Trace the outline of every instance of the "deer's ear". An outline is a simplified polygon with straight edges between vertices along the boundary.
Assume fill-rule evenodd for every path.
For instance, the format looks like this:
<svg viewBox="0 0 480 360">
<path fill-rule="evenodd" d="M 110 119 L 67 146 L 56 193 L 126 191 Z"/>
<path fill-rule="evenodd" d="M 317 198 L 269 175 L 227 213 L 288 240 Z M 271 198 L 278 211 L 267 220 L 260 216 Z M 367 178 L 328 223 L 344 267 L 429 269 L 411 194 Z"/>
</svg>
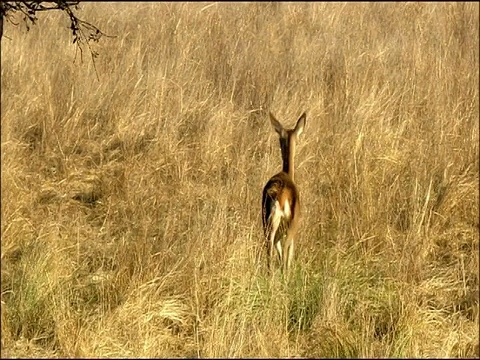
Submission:
<svg viewBox="0 0 480 360">
<path fill-rule="evenodd" d="M 303 132 L 306 121 L 306 113 L 304 112 L 300 117 L 298 120 L 296 125 L 294 131 L 297 136 L 301 134 Z"/>
<path fill-rule="evenodd" d="M 271 123 L 275 130 L 280 136 L 284 136 L 285 132 L 284 128 L 271 112 L 269 114 Z"/>
</svg>

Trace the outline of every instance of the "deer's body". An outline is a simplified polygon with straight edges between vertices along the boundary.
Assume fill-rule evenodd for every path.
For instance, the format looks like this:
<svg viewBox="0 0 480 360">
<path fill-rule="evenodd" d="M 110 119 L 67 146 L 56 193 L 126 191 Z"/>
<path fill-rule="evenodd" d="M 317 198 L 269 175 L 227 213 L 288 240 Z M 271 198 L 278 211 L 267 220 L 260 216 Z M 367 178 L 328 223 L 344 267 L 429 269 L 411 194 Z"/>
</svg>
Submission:
<svg viewBox="0 0 480 360">
<path fill-rule="evenodd" d="M 295 144 L 297 137 L 303 130 L 305 123 L 306 114 L 304 113 L 299 119 L 294 129 L 286 130 L 270 113 L 270 119 L 272 124 L 280 138 L 280 145 L 282 153 L 283 165 L 282 171 L 275 175 L 268 181 L 263 190 L 262 203 L 262 216 L 264 232 L 267 244 L 268 265 L 270 269 L 273 255 L 273 248 L 275 247 L 281 263 L 283 272 L 286 273 L 290 267 L 294 251 L 294 238 L 296 234 L 300 217 L 300 202 L 299 193 L 294 180 L 294 158 Z"/>
</svg>

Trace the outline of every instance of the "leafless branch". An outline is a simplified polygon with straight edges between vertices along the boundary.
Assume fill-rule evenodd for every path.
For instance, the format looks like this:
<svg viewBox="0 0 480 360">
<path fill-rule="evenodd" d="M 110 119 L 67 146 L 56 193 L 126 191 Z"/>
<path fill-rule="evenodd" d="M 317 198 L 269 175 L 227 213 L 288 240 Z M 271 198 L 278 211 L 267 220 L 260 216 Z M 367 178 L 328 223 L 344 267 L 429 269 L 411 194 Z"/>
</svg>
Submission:
<svg viewBox="0 0 480 360">
<path fill-rule="evenodd" d="M 93 24 L 78 17 L 74 11 L 78 9 L 79 1 L 24 1 L 0 1 L 0 42 L 3 32 L 3 20 L 4 18 L 13 24 L 18 26 L 10 17 L 15 13 L 21 13 L 28 30 L 30 29 L 30 24 L 34 24 L 38 21 L 37 13 L 45 11 L 60 10 L 69 17 L 70 23 L 69 27 L 72 32 L 73 38 L 73 43 L 77 44 L 82 59 L 83 47 L 87 46 L 89 50 L 93 63 L 95 71 L 98 76 L 95 64 L 95 59 L 99 54 L 91 47 L 91 42 L 98 42 L 103 36 L 108 37 L 114 37 L 105 33 Z"/>
</svg>

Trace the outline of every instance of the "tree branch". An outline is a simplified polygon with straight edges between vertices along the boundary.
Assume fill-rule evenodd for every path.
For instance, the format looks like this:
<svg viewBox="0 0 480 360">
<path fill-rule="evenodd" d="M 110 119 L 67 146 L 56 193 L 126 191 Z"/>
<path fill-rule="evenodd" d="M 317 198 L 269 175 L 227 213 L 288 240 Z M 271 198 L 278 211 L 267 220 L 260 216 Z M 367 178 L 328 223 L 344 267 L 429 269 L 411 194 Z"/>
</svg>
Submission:
<svg viewBox="0 0 480 360">
<path fill-rule="evenodd" d="M 65 1 L 60 0 L 56 1 L 0 1 L 0 42 L 3 34 L 3 20 L 4 18 L 13 24 L 18 25 L 12 21 L 11 17 L 15 13 L 19 13 L 23 14 L 23 19 L 29 31 L 30 29 L 29 23 L 35 24 L 38 19 L 37 14 L 39 12 L 56 10 L 60 10 L 69 17 L 70 23 L 69 27 L 72 32 L 73 38 L 73 43 L 77 44 L 82 59 L 83 50 L 83 46 L 87 46 L 90 52 L 94 66 L 95 71 L 98 76 L 95 64 L 95 58 L 99 55 L 96 51 L 92 49 L 90 42 L 98 42 L 103 36 L 108 37 L 114 37 L 116 36 L 107 35 L 96 26 L 89 22 L 81 19 L 75 14 L 74 10 L 78 10 L 79 1 Z"/>
</svg>

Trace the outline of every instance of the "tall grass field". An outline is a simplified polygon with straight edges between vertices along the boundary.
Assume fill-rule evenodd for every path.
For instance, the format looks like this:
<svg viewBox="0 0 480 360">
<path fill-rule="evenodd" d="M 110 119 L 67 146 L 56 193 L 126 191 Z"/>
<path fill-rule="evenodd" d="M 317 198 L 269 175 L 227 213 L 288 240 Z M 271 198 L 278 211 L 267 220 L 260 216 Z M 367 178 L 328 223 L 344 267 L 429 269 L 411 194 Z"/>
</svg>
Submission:
<svg viewBox="0 0 480 360">
<path fill-rule="evenodd" d="M 73 41 L 68 18 L 62 12 L 44 11 L 28 32 L 20 14 L 5 22 L 1 48 L 1 357 L 191 357 L 329 357 L 479 357 L 479 3 L 266 3 L 262 2 L 178 3 L 159 2 L 81 3 L 76 14 L 112 36 L 91 45 L 99 54 L 94 63 L 86 47 L 82 56 Z M 289 278 L 283 277 L 278 263 L 268 272 L 261 214 L 261 193 L 268 179 L 282 169 L 278 137 L 268 119 L 270 111 L 288 128 L 306 111 L 306 126 L 296 145 L 295 180 L 300 193 L 302 215 Z"/>
</svg>

